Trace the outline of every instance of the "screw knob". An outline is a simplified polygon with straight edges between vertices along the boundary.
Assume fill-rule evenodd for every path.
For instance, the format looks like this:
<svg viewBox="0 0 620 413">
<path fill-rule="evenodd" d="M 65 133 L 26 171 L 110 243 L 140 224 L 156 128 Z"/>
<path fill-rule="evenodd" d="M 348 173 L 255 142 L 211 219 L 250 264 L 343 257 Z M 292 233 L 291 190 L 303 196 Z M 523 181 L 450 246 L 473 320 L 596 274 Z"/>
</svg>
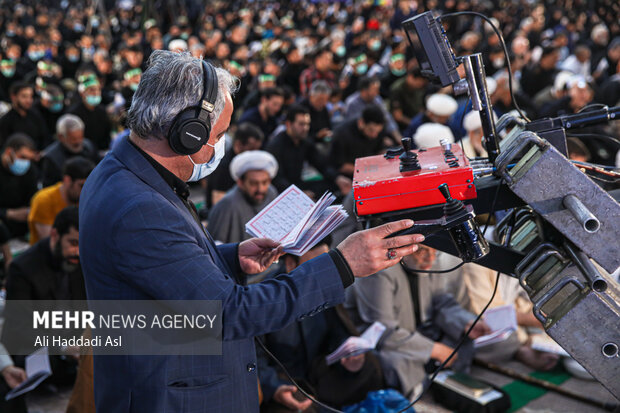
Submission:
<svg viewBox="0 0 620 413">
<path fill-rule="evenodd" d="M 438 189 L 447 201 L 451 200 L 452 198 L 449 189 L 448 185 L 446 183 L 439 185 Z"/>
</svg>

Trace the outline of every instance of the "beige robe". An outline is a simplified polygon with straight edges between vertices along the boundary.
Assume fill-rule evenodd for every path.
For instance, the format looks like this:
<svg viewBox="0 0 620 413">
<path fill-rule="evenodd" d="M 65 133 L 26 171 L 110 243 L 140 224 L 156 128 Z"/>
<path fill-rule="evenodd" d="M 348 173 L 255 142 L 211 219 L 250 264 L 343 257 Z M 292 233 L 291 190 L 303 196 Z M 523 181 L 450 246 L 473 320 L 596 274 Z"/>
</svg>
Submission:
<svg viewBox="0 0 620 413">
<path fill-rule="evenodd" d="M 382 338 L 377 353 L 384 371 L 384 377 L 388 386 L 397 388 L 408 397 L 417 392 L 425 377 L 424 365 L 429 361 L 434 342 L 416 331 L 416 323 L 409 281 L 403 268 L 399 264 L 369 277 L 357 279 L 353 285 L 346 290 L 345 306 L 357 328 L 362 332 L 375 321 L 380 321 L 388 328 Z M 432 297 L 436 294 L 445 293 L 455 289 L 452 277 L 439 274 L 419 274 L 419 300 L 421 312 L 420 320 L 427 320 L 430 316 Z M 467 322 L 474 317 L 462 308 L 451 312 L 446 318 L 454 330 L 462 330 Z M 453 258 L 440 259 L 439 255 L 433 268 L 449 268 L 446 262 L 454 262 Z"/>
</svg>

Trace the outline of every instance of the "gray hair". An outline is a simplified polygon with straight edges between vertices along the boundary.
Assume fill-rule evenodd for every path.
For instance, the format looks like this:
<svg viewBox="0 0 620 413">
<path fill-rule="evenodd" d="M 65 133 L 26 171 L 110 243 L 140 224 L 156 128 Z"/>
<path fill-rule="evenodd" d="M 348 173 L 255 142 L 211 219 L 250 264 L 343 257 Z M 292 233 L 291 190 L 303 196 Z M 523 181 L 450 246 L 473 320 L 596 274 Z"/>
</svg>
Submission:
<svg viewBox="0 0 620 413">
<path fill-rule="evenodd" d="M 310 95 L 323 94 L 331 94 L 332 90 L 328 83 L 326 81 L 322 80 L 316 80 L 311 84 Z"/>
<path fill-rule="evenodd" d="M 71 114 L 65 114 L 59 118 L 56 124 L 56 131 L 57 135 L 65 137 L 67 134 L 69 132 L 77 130 L 84 130 L 85 126 L 84 122 L 78 116 Z"/>
<path fill-rule="evenodd" d="M 153 138 L 161 140 L 165 138 L 174 119 L 180 112 L 189 107 L 197 105 L 203 93 L 203 70 L 201 60 L 193 57 L 189 52 L 179 53 L 161 50 L 155 50 L 148 61 L 148 69 L 142 74 L 139 86 L 133 97 L 131 106 L 128 112 L 127 125 L 135 135 L 145 140 Z M 212 127 L 224 110 L 226 94 L 234 94 L 238 87 L 238 79 L 222 68 L 215 68 L 218 80 L 218 93 L 214 108 L 209 118 Z"/>
</svg>

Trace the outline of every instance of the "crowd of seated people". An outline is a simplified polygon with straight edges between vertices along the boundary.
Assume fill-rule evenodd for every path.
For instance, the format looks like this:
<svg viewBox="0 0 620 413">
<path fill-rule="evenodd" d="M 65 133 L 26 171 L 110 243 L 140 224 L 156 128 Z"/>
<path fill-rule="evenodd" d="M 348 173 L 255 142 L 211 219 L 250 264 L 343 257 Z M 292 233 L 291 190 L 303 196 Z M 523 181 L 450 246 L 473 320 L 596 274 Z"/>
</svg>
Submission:
<svg viewBox="0 0 620 413">
<path fill-rule="evenodd" d="M 589 2 L 567 0 L 496 3 L 466 0 L 330 2 L 304 0 L 287 3 L 271 1 L 208 2 L 185 0 L 181 9 L 171 5 L 175 2 L 157 2 L 151 7 L 134 0 L 107 0 L 83 2 L 16 0 L 2 12 L 0 28 L 0 289 L 10 298 L 27 281 L 35 298 L 42 269 L 24 263 L 37 253 L 45 254 L 54 268 L 64 274 L 71 266 L 69 250 L 56 251 L 74 231 L 59 217 L 78 206 L 81 187 L 94 167 L 118 140 L 129 138 L 124 119 L 153 50 L 166 49 L 210 60 L 238 77 L 238 89 L 233 98 L 235 109 L 226 139 L 227 153 L 214 173 L 191 188 L 205 225 L 216 241 L 225 243 L 246 240 L 245 223 L 293 183 L 315 200 L 329 189 L 344 203 L 352 204 L 352 182 L 355 158 L 380 154 L 409 136 L 417 148 L 435 147 L 442 138 L 461 143 L 469 157 L 486 156 L 480 120 L 467 97 L 454 97 L 451 88 L 441 88 L 424 77 L 400 22 L 432 8 L 442 14 L 469 9 L 491 17 L 504 37 L 512 67 L 512 85 L 501 43 L 489 24 L 472 15 L 442 21 L 457 56 L 481 52 L 487 75 L 487 85 L 496 118 L 515 110 L 511 94 L 530 119 L 577 113 L 620 102 L 620 30 L 618 2 L 599 0 L 593 10 Z M 306 329 L 321 331 L 321 345 L 289 362 L 297 375 L 305 380 L 313 394 L 327 397 L 339 406 L 361 399 L 354 393 L 393 386 L 407 397 L 415 397 L 431 360 L 442 361 L 488 296 L 475 296 L 477 282 L 490 289 L 484 269 L 473 266 L 463 268 L 466 278 L 453 277 L 449 287 L 411 269 L 438 266 L 446 257 L 424 247 L 401 265 L 357 283 L 350 290 L 344 307 L 264 338 L 267 343 L 286 352 L 287 340 L 303 340 Z M 382 380 L 337 396 L 313 382 L 313 359 L 326 354 L 344 336 L 358 333 L 377 319 L 396 332 L 373 354 L 341 363 L 338 374 L 319 366 L 320 373 L 340 381 L 339 373 L 365 374 L 366 369 L 379 369 Z M 569 154 L 573 159 L 620 167 L 619 122 L 588 127 L 568 139 Z M 265 406 L 281 405 L 296 412 L 310 407 L 267 360 L 261 374 Z M 527 336 L 520 333 L 509 356 L 536 368 L 548 369 L 556 360 L 531 351 Z M 21 361 L 0 358 L 0 393 L 22 381 Z M 521 326 L 537 326 L 510 283 L 497 299 L 518 306 Z M 259 282 L 311 258 L 284 256 L 279 267 L 249 281 Z M 473 354 L 472 346 L 464 346 L 452 364 L 465 368 Z M 349 219 L 334 235 L 334 240 L 359 227 Z M 7 411 L 24 412 L 23 399 L 16 399 Z M 475 338 L 486 331 L 483 323 L 469 335 Z M 67 297 L 67 283 L 63 281 L 60 296 Z M 93 387 L 88 380 L 79 389 Z M 342 328 L 331 329 L 332 321 Z"/>
</svg>

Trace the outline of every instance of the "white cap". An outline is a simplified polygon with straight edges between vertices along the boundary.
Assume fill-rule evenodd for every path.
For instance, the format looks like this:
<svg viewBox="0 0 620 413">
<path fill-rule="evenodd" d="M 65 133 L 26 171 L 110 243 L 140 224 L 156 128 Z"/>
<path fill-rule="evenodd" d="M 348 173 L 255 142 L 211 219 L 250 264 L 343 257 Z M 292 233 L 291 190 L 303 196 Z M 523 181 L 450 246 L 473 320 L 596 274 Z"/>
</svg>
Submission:
<svg viewBox="0 0 620 413">
<path fill-rule="evenodd" d="M 573 76 L 573 73 L 568 71 L 561 71 L 556 75 L 554 80 L 553 91 L 557 92 L 563 90 L 566 86 L 567 84 Z"/>
<path fill-rule="evenodd" d="M 497 82 L 494 78 L 490 77 L 486 78 L 486 79 L 488 95 L 491 96 L 496 91 L 497 87 Z"/>
<path fill-rule="evenodd" d="M 186 41 L 182 39 L 174 39 L 169 42 L 168 46 L 168 50 L 174 51 L 177 50 L 186 51 L 188 50 L 188 46 Z"/>
<path fill-rule="evenodd" d="M 481 128 L 481 123 L 480 116 L 478 111 L 473 110 L 473 111 L 468 112 L 465 116 L 463 122 L 463 126 L 467 132 L 470 132 Z"/>
<path fill-rule="evenodd" d="M 456 112 L 458 105 L 455 99 L 450 96 L 443 94 L 432 94 L 428 99 L 426 105 L 428 110 L 434 114 L 438 116 L 449 116 Z"/>
<path fill-rule="evenodd" d="M 482 128 L 481 122 L 480 115 L 478 111 L 472 110 L 466 114 L 463 121 L 463 125 L 464 129 L 468 132 L 476 130 Z M 497 121 L 497 116 L 493 112 L 493 117 L 494 121 Z M 521 117 L 520 116 L 517 111 L 517 117 Z"/>
<path fill-rule="evenodd" d="M 247 172 L 255 170 L 260 170 L 268 172 L 269 176 L 273 179 L 277 173 L 278 169 L 278 163 L 274 156 L 268 152 L 259 150 L 252 150 L 243 152 L 233 158 L 229 168 L 231 176 L 235 181 L 237 180 Z"/>
<path fill-rule="evenodd" d="M 445 139 L 452 143 L 456 142 L 455 141 L 453 134 L 450 128 L 444 125 L 437 123 L 427 123 L 419 126 L 413 137 L 414 142 L 418 148 L 428 148 L 438 146 L 440 145 L 440 140 Z"/>
</svg>

